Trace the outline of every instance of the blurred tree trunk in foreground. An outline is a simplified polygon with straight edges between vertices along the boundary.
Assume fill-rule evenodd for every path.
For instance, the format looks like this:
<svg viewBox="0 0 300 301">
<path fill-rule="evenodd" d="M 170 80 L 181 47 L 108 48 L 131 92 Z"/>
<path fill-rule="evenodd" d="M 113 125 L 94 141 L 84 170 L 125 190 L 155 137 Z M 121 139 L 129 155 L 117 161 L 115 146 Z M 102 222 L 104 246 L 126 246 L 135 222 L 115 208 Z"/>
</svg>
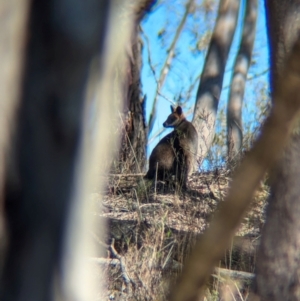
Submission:
<svg viewBox="0 0 300 301">
<path fill-rule="evenodd" d="M 5 174 L 5 168 L 7 157 L 8 148 L 11 138 L 13 130 L 13 121 L 17 104 L 20 94 L 20 85 L 23 68 L 24 47 L 26 38 L 26 24 L 28 16 L 29 1 L 13 0 L 12 1 L 0 0 L 0 56 L 1 60 L 0 79 L 0 91 L 1 95 L 0 104 L 0 130 L 1 128 L 0 137 L 0 249 L 1 263 L 4 239 L 4 222 L 3 217 Z"/>
<path fill-rule="evenodd" d="M 237 21 L 239 9 L 239 0 L 220 0 L 218 15 L 203 69 L 196 99 L 196 103 L 192 122 L 198 133 L 198 153 L 199 163 L 201 164 L 212 144 L 215 132 L 215 121 L 222 87 L 225 68 Z"/>
<path fill-rule="evenodd" d="M 294 131 L 284 154 L 282 158 L 274 170 L 272 176 L 271 193 L 266 214 L 266 223 L 262 235 L 260 250 L 259 249 L 256 271 L 256 293 L 263 301 L 296 300 L 300 300 L 300 284 L 299 280 L 300 270 L 300 217 L 300 187 L 299 183 L 300 175 L 300 138 L 299 121 Z M 272 97 L 276 93 L 280 82 L 284 65 L 293 45 L 299 36 L 300 1 L 266 0 L 265 3 L 269 38 L 271 65 L 271 89 Z M 300 87 L 291 95 L 292 99 L 296 99 L 300 92 Z M 278 105 L 275 100 L 273 97 L 273 106 Z"/>
<path fill-rule="evenodd" d="M 255 37 L 257 14 L 257 0 L 246 0 L 245 11 L 244 15 L 242 36 L 238 53 L 235 62 L 230 91 L 227 110 L 227 138 L 228 156 L 229 162 L 235 161 L 239 159 L 238 155 L 242 149 L 243 139 L 242 112 L 242 106 L 248 70 L 251 62 L 252 51 Z"/>
<path fill-rule="evenodd" d="M 129 172 L 135 172 L 139 173 L 144 171 L 146 163 L 147 127 L 146 129 L 145 112 L 145 105 L 146 97 L 142 98 L 141 81 L 142 53 L 142 42 L 140 36 L 140 23 L 143 18 L 150 10 L 157 0 L 137 0 L 135 6 L 133 13 L 134 23 L 131 34 L 131 38 L 127 46 L 127 66 L 126 70 L 127 74 L 124 84 L 123 104 L 123 111 L 121 123 L 122 125 L 122 136 L 120 149 L 116 172 L 124 173 Z"/>
<path fill-rule="evenodd" d="M 111 65 L 125 53 L 123 40 L 128 37 L 124 24 L 120 24 L 119 18 L 111 18 L 110 1 L 89 0 L 85 1 L 49 1 L 45 3 L 35 0 L 30 3 L 15 1 L 1 3 L 1 9 L 6 8 L 2 13 L 0 35 L 1 39 L 0 54 L 4 64 L 0 75 L 11 91 L 3 94 L 6 99 L 2 99 L 7 111 L 1 112 L 1 123 L 6 122 L 7 114 L 15 109 L 12 103 L 19 95 L 18 90 L 24 35 L 28 32 L 20 97 L 20 101 L 16 116 L 9 121 L 16 123 L 13 138 L 6 159 L 8 161 L 5 181 L 4 202 L 8 244 L 1 273 L 0 290 L 0 299 L 4 301 L 13 301 L 18 300 L 29 301 L 54 300 L 54 291 L 60 295 L 59 300 L 88 300 L 92 290 L 90 281 L 92 275 L 83 267 L 87 254 L 81 252 L 76 273 L 65 270 L 65 266 L 75 262 L 74 254 L 78 254 L 78 247 L 87 248 L 88 232 L 84 226 L 84 222 L 90 226 L 90 220 L 83 214 L 88 212 L 85 192 L 90 182 L 95 181 L 93 173 L 96 165 L 104 170 L 113 137 L 108 128 L 114 129 L 110 120 L 115 120 L 114 94 L 119 95 L 117 87 L 112 88 L 112 83 L 122 80 L 122 73 L 117 73 L 120 79 L 112 78 L 116 69 L 116 64 Z M 82 123 L 86 85 L 91 64 L 100 55 L 100 103 L 98 110 L 99 120 L 98 150 L 92 150 L 91 144 L 87 146 Z M 110 21 L 109 31 L 115 34 L 122 26 L 124 35 L 118 39 L 114 36 L 108 39 L 107 22 Z M 8 137 L 11 133 L 6 124 L 3 130 Z M 73 286 L 68 282 L 77 277 L 78 282 Z M 67 296 L 65 285 L 72 288 Z M 95 159 L 95 153 L 100 154 L 100 160 Z M 4 146 L 1 141 L 1 152 Z M 28 26 L 24 25 L 28 18 Z"/>
</svg>

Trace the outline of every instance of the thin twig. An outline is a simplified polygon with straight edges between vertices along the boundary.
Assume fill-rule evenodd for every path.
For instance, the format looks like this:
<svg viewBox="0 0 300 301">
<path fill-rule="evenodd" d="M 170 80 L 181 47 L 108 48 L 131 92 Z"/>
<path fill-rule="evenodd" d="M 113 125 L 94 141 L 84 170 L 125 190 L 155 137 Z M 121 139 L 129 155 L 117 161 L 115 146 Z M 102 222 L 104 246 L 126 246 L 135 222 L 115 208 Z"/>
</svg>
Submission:
<svg viewBox="0 0 300 301">
<path fill-rule="evenodd" d="M 127 174 L 115 174 L 111 173 L 107 175 L 110 175 L 108 176 L 123 177 L 138 177 L 143 176 L 146 174 L 144 173 Z"/>
<path fill-rule="evenodd" d="M 135 193 L 137 204 L 137 208 L 138 220 L 138 224 L 140 225 L 142 221 L 142 213 L 140 209 L 140 205 L 138 197 L 136 190 L 137 189 L 133 189 L 133 190 Z"/>
<path fill-rule="evenodd" d="M 122 276 L 124 280 L 128 294 L 131 290 L 131 285 L 135 287 L 135 283 L 129 276 L 127 272 L 126 263 L 125 265 L 124 257 L 118 254 L 114 247 L 114 239 L 112 239 L 112 242 L 109 248 L 113 256 L 117 258 L 120 262 L 120 265 Z"/>
<path fill-rule="evenodd" d="M 157 185 L 157 179 L 158 167 L 158 163 L 157 161 L 156 166 L 155 181 L 154 194 L 154 198 L 156 201 L 157 195 L 156 191 Z"/>
</svg>

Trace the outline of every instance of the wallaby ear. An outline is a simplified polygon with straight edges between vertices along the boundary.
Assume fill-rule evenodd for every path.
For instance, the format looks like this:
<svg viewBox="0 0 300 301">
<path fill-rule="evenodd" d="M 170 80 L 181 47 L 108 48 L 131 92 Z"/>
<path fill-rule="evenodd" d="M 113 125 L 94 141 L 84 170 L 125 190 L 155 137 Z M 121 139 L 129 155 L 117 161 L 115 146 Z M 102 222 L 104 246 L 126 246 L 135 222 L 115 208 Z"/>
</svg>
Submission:
<svg viewBox="0 0 300 301">
<path fill-rule="evenodd" d="M 182 110 L 181 106 L 179 106 L 176 108 L 176 112 L 179 116 L 182 115 Z"/>
<path fill-rule="evenodd" d="M 175 111 L 175 107 L 174 107 L 171 105 L 170 104 L 171 112 L 172 113 L 176 112 Z"/>
</svg>

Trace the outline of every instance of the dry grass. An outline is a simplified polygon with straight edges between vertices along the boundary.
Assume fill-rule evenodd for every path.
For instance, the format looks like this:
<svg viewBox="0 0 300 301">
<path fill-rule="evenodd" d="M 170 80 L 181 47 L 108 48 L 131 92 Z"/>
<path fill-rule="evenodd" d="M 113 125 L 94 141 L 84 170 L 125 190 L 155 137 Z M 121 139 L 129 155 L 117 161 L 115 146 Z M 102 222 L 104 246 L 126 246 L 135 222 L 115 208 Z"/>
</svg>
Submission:
<svg viewBox="0 0 300 301">
<path fill-rule="evenodd" d="M 164 300 L 167 293 L 168 284 L 180 270 L 183 262 L 195 240 L 204 230 L 208 225 L 218 203 L 223 201 L 230 182 L 229 172 L 223 169 L 217 169 L 212 172 L 193 174 L 189 182 L 187 191 L 182 192 L 174 185 L 159 182 L 156 186 L 150 182 L 145 182 L 142 175 L 109 175 L 107 190 L 101 205 L 98 191 L 93 194 L 90 201 L 94 203 L 94 216 L 103 218 L 107 221 L 108 231 L 105 242 L 97 242 L 105 245 L 107 250 L 106 258 L 92 259 L 107 270 L 106 286 L 107 296 L 101 296 L 98 300 Z M 268 187 L 262 183 L 261 188 L 256 194 L 250 210 L 244 219 L 231 246 L 220 263 L 220 267 L 230 270 L 253 272 L 255 261 L 255 253 L 264 219 L 264 210 L 268 193 Z M 222 294 L 222 300 L 246 300 L 249 284 L 248 280 L 230 275 L 226 276 L 226 270 L 217 270 L 209 283 L 205 300 L 219 300 Z"/>
</svg>

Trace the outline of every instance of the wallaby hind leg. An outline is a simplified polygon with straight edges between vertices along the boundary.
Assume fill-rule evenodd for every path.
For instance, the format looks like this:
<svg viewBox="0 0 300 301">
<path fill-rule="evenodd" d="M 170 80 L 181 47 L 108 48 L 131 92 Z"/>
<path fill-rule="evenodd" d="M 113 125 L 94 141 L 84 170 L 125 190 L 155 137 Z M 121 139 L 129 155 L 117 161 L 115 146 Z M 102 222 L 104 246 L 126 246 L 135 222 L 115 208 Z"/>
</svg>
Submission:
<svg viewBox="0 0 300 301">
<path fill-rule="evenodd" d="M 176 165 L 175 175 L 176 183 L 176 187 L 177 187 L 181 190 L 186 190 L 187 188 L 187 184 L 186 186 L 187 180 L 187 174 L 186 169 L 184 165 L 184 164 L 181 163 Z"/>
<path fill-rule="evenodd" d="M 193 170 L 193 163 L 188 159 L 186 157 L 182 165 L 177 178 L 178 182 L 179 182 L 183 189 L 187 189 L 188 187 L 187 185 L 189 177 L 192 174 Z"/>
</svg>

